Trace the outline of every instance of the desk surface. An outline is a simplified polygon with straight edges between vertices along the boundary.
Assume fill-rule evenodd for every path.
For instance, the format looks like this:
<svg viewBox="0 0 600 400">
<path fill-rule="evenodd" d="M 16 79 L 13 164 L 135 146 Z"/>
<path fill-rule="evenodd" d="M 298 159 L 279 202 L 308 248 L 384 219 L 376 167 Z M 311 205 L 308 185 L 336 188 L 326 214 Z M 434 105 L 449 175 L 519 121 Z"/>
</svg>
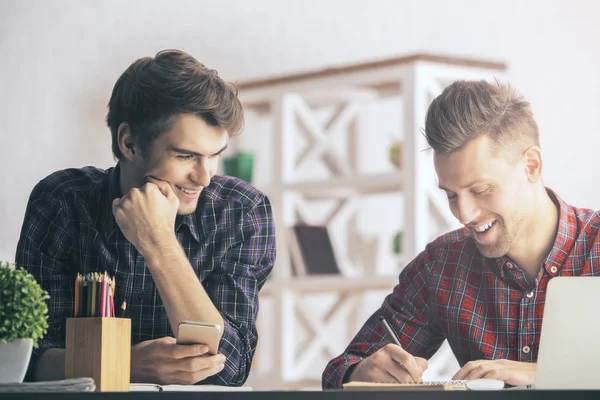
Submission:
<svg viewBox="0 0 600 400">
<path fill-rule="evenodd" d="M 578 399 L 600 399 L 600 391 L 546 391 L 524 390 L 511 390 L 487 392 L 483 391 L 356 391 L 345 391 L 289 391 L 217 392 L 166 392 L 92 393 L 0 393 L 1 400 L 23 400 L 94 399 L 126 400 L 135 399 L 158 399 L 197 400 L 200 396 L 212 400 L 231 400 L 235 399 L 250 400 L 361 400 L 367 399 L 372 400 L 398 400 L 401 395 L 401 400 L 448 399 L 479 399 L 492 400 L 496 399 L 543 400 L 568 398 L 569 400 Z"/>
</svg>

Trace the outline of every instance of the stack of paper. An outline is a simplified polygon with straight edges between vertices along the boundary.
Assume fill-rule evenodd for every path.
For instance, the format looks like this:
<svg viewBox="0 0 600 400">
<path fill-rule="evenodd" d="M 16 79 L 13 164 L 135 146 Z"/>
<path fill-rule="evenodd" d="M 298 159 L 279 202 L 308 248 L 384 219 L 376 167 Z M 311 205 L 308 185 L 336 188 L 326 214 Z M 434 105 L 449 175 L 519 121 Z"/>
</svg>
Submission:
<svg viewBox="0 0 600 400">
<path fill-rule="evenodd" d="M 74 378 L 70 379 L 53 381 L 14 383 L 0 383 L 0 392 L 86 392 L 95 391 L 96 387 L 93 378 Z"/>
</svg>

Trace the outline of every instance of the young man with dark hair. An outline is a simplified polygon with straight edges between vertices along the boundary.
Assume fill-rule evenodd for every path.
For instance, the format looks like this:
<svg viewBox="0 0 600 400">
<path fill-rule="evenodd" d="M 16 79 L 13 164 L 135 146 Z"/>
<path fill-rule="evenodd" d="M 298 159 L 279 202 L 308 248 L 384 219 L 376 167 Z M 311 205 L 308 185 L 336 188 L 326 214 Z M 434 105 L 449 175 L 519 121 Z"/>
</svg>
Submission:
<svg viewBox="0 0 600 400">
<path fill-rule="evenodd" d="M 90 167 L 58 171 L 41 180 L 31 192 L 16 255 L 16 262 L 32 273 L 49 294 L 49 331 L 33 354 L 28 373 L 28 380 L 50 380 L 64 377 L 65 318 L 73 316 L 74 284 L 77 273 L 107 272 L 116 278 L 115 305 L 126 302 L 132 330 L 131 382 L 154 382 L 164 384 L 196 384 L 242 385 L 247 379 L 257 342 L 258 293 L 271 271 L 275 260 L 275 237 L 273 216 L 268 198 L 249 184 L 236 178 L 215 175 L 219 159 L 230 139 L 241 131 L 244 121 L 243 110 L 235 88 L 188 54 L 177 50 L 164 50 L 155 56 L 136 60 L 118 79 L 110 98 L 107 122 L 112 134 L 112 150 L 118 161 L 115 167 L 106 170 Z M 175 344 L 178 323 L 185 320 L 215 323 L 223 327 L 218 355 L 208 355 L 206 345 L 183 346 Z"/>
<path fill-rule="evenodd" d="M 363 381 L 412 382 L 421 380 L 428 361 L 446 338 L 461 367 L 452 379 L 495 378 L 514 386 L 534 384 L 539 341 L 547 284 L 555 276 L 598 275 L 600 259 L 600 216 L 598 212 L 568 205 L 542 182 L 543 161 L 537 126 L 528 103 L 507 85 L 482 81 L 458 81 L 446 88 L 429 106 L 425 126 L 425 136 L 434 153 L 434 164 L 440 189 L 446 192 L 452 214 L 465 226 L 434 240 L 400 272 L 398 284 L 355 336 L 343 354 L 330 361 L 322 376 L 323 388 L 340 388 L 345 381 Z M 385 317 L 402 346 L 395 345 L 378 320 Z"/>
</svg>

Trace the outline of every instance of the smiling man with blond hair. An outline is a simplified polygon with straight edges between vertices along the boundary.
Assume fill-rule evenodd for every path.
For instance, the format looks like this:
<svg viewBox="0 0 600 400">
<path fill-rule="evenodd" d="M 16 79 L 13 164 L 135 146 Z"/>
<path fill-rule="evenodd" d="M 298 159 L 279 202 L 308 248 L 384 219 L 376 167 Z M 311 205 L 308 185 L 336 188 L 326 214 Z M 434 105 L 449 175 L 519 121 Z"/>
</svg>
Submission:
<svg viewBox="0 0 600 400">
<path fill-rule="evenodd" d="M 440 188 L 446 193 L 451 211 L 464 227 L 437 238 L 402 270 L 398 284 L 355 336 L 343 354 L 330 361 L 322 376 L 323 388 L 336 388 L 348 381 L 409 382 L 420 381 L 430 359 L 446 338 L 461 367 L 452 379 L 492 378 L 502 380 L 509 385 L 534 384 L 545 298 L 548 281 L 556 276 L 598 275 L 600 259 L 600 215 L 594 211 L 568 205 L 553 191 L 545 186 L 542 179 L 543 161 L 538 129 L 529 104 L 508 85 L 483 81 L 457 81 L 449 86 L 433 101 L 428 110 L 425 128 L 426 138 L 434 153 L 434 165 Z M 378 320 L 385 317 L 402 346 L 394 345 Z"/>
</svg>

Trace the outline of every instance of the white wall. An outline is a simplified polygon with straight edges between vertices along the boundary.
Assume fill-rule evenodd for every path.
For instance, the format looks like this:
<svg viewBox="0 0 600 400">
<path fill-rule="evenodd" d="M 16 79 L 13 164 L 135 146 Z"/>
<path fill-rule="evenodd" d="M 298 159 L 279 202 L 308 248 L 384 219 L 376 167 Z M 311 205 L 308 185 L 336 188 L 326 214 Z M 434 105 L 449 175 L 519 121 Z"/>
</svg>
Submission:
<svg viewBox="0 0 600 400">
<path fill-rule="evenodd" d="M 600 198 L 594 184 L 600 175 L 594 158 L 600 121 L 600 79 L 596 73 L 600 67 L 600 2 L 592 0 L 561 0 L 541 1 L 499 0 L 484 2 L 476 0 L 435 1 L 359 0 L 305 0 L 296 2 L 272 0 L 170 1 L 61 1 L 3 0 L 0 5 L 0 159 L 2 195 L 0 199 L 0 258 L 13 259 L 26 202 L 32 186 L 45 175 L 59 168 L 88 165 L 111 166 L 109 130 L 104 125 L 106 106 L 113 83 L 128 64 L 138 57 L 152 54 L 165 47 L 184 48 L 229 79 L 239 79 L 424 51 L 504 60 L 509 64 L 511 81 L 531 101 L 542 132 L 546 161 L 546 181 L 567 200 L 578 205 L 597 208 Z"/>
</svg>

